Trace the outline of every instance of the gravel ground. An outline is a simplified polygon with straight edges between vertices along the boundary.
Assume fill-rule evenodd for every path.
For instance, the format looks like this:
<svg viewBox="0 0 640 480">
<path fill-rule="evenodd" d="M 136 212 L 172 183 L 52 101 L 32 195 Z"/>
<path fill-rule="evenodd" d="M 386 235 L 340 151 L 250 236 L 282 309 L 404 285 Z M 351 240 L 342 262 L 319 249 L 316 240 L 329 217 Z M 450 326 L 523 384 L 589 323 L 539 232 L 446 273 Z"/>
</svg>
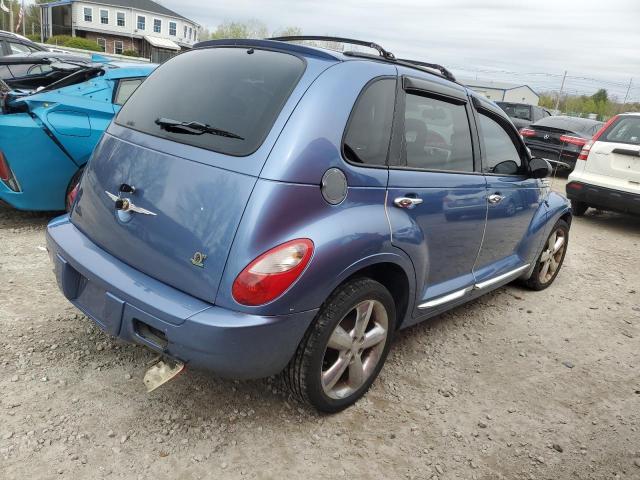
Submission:
<svg viewBox="0 0 640 480">
<path fill-rule="evenodd" d="M 150 351 L 109 338 L 66 301 L 57 289 L 44 246 L 44 227 L 51 216 L 0 210 L 0 367 L 0 479 L 89 478 L 193 479 L 202 478 L 316 478 L 519 479 L 640 479 L 640 218 L 593 211 L 573 223 L 570 246 L 564 268 L 553 287 L 539 294 L 510 285 L 429 322 L 400 333 L 381 376 L 363 401 L 339 415 L 321 416 L 292 401 L 275 381 L 237 382 L 219 380 L 203 373 L 189 371 L 150 395 L 144 392 L 141 376 L 155 357 Z"/>
</svg>

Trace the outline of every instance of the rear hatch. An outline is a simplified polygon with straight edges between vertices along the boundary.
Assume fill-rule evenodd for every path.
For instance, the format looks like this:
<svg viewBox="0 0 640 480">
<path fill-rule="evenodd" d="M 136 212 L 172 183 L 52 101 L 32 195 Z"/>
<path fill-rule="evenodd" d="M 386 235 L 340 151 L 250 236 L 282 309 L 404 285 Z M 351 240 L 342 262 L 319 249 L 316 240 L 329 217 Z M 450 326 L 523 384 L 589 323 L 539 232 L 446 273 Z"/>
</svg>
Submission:
<svg viewBox="0 0 640 480">
<path fill-rule="evenodd" d="M 88 165 L 71 219 L 74 224 L 94 242 L 117 258 L 150 276 L 201 299 L 213 302 L 233 239 L 260 170 L 283 124 L 305 87 L 300 80 L 305 71 L 305 63 L 300 57 L 280 52 L 242 48 L 213 48 L 192 51 L 176 57 L 157 69 L 131 97 L 103 138 Z"/>
<path fill-rule="evenodd" d="M 640 192 L 640 116 L 627 115 L 618 117 L 600 136 L 591 149 L 585 167 L 585 172 L 612 177 L 627 181 L 630 186 L 635 186 Z"/>
</svg>

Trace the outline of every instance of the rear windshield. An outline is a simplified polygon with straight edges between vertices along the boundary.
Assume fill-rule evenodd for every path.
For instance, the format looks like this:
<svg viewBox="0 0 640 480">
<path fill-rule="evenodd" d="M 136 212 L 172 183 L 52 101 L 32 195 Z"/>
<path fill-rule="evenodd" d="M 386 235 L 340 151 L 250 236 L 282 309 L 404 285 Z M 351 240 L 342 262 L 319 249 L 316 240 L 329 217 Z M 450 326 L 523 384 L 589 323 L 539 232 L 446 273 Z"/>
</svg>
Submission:
<svg viewBox="0 0 640 480">
<path fill-rule="evenodd" d="M 561 116 L 550 116 L 542 119 L 535 123 L 534 127 L 539 126 L 559 129 L 571 132 L 585 134 L 583 135 L 591 136 L 595 134 L 603 124 L 602 122 L 586 119 Z"/>
<path fill-rule="evenodd" d="M 148 134 L 234 156 L 247 156 L 258 149 L 271 129 L 282 108 L 304 72 L 305 64 L 300 58 L 289 54 L 255 49 L 237 48 L 213 48 L 193 51 L 177 56 L 156 70 L 130 98 L 117 117 L 116 123 Z M 159 125 L 161 119 L 175 122 L 197 123 L 197 128 L 175 126 L 170 127 Z M 211 131 L 205 132 L 204 126 L 216 129 L 217 134 Z"/>
<path fill-rule="evenodd" d="M 628 117 L 623 117 L 608 128 L 604 135 L 601 136 L 599 140 L 604 141 L 629 144 L 636 145 L 640 145 L 640 116 L 626 116 Z"/>
<path fill-rule="evenodd" d="M 498 102 L 498 104 L 502 110 L 506 112 L 509 117 L 514 118 L 526 120 L 531 120 L 531 109 L 529 105 L 514 104 Z"/>
</svg>

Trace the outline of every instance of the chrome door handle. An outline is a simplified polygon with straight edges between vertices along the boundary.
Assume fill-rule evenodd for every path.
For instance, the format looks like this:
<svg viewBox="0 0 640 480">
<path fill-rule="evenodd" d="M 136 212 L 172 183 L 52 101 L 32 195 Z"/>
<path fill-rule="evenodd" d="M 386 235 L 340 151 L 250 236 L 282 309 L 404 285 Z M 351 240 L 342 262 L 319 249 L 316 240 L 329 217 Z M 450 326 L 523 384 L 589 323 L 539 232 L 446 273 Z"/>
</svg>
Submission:
<svg viewBox="0 0 640 480">
<path fill-rule="evenodd" d="M 414 207 L 423 203 L 423 200 L 419 198 L 405 197 L 399 197 L 394 199 L 394 205 L 400 208 L 410 209 Z"/>
<path fill-rule="evenodd" d="M 493 194 L 488 196 L 488 202 L 492 204 L 497 204 L 501 202 L 504 198 L 504 197 L 498 194 Z"/>
</svg>

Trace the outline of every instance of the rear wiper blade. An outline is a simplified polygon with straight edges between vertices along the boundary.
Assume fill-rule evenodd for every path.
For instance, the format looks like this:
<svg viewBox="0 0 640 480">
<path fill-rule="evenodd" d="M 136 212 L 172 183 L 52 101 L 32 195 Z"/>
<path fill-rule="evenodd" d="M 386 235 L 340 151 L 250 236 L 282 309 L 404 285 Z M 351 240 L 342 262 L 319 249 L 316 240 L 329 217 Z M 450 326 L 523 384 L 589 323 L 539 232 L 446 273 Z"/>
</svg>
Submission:
<svg viewBox="0 0 640 480">
<path fill-rule="evenodd" d="M 164 118 L 159 118 L 154 122 L 163 129 L 173 133 L 180 133 L 194 135 L 210 134 L 234 139 L 245 140 L 245 138 L 231 132 L 213 127 L 196 121 L 185 122 Z"/>
</svg>

